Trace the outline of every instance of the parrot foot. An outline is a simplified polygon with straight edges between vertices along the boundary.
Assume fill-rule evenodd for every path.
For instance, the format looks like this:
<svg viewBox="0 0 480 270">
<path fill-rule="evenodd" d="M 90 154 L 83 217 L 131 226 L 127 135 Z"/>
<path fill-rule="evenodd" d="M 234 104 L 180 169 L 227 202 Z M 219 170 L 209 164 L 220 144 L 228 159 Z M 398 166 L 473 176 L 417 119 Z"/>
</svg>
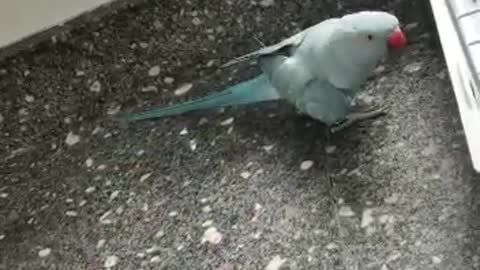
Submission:
<svg viewBox="0 0 480 270">
<path fill-rule="evenodd" d="M 378 117 L 378 116 L 386 114 L 388 110 L 388 105 L 386 105 L 379 108 L 370 110 L 365 112 L 360 112 L 352 113 L 347 116 L 345 121 L 344 121 L 338 125 L 330 129 L 330 133 L 335 133 L 345 129 L 346 128 L 359 121 Z"/>
</svg>

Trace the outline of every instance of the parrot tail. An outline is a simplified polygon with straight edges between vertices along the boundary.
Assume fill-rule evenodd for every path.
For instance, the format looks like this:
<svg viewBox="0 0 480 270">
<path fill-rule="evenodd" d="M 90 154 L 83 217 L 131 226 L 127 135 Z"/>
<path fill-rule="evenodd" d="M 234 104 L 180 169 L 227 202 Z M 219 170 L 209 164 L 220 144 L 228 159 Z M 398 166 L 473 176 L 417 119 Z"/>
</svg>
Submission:
<svg viewBox="0 0 480 270">
<path fill-rule="evenodd" d="M 123 116 L 127 122 L 132 122 L 156 118 L 160 118 L 170 116 L 177 115 L 193 111 L 203 110 L 237 105 L 241 105 L 279 99 L 278 94 L 269 82 L 266 76 L 263 74 L 252 79 L 242 82 L 227 88 L 220 92 L 209 95 L 205 97 L 170 106 L 156 108 L 138 113 L 127 114 Z"/>
</svg>

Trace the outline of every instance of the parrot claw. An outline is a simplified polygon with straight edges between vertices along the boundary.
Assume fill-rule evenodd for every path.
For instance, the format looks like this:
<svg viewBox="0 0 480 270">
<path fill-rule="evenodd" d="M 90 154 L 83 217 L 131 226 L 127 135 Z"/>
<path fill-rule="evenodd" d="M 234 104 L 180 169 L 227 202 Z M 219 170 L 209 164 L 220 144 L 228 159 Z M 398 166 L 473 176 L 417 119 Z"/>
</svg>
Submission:
<svg viewBox="0 0 480 270">
<path fill-rule="evenodd" d="M 390 107 L 387 105 L 375 109 L 372 109 L 365 112 L 357 112 L 349 114 L 346 118 L 346 120 L 334 127 L 330 129 L 331 134 L 332 133 L 336 133 L 346 128 L 359 121 L 379 117 L 377 116 L 385 115 Z"/>
</svg>

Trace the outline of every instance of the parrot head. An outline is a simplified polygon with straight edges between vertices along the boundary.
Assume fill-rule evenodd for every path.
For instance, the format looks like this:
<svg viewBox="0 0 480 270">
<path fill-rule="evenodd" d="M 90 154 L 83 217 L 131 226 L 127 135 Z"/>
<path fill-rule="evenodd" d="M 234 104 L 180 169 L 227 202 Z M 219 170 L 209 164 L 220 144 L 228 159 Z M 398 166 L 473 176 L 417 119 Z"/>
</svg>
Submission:
<svg viewBox="0 0 480 270">
<path fill-rule="evenodd" d="M 349 14 L 341 17 L 342 26 L 338 32 L 337 37 L 334 42 L 337 47 L 352 61 L 358 64 L 374 64 L 390 50 L 399 49 L 405 47 L 407 40 L 399 25 L 399 20 L 393 15 L 389 13 L 381 11 L 363 11 L 355 13 Z"/>
</svg>

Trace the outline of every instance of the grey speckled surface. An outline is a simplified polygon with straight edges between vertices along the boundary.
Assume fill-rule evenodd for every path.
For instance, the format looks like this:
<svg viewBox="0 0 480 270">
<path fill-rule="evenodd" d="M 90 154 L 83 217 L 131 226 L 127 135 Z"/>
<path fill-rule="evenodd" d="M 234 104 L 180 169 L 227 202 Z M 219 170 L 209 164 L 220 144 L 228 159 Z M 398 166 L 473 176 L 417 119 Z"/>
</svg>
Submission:
<svg viewBox="0 0 480 270">
<path fill-rule="evenodd" d="M 34 51 L 20 54 L 1 63 L 0 88 L 0 147 L 0 268 L 5 269 L 103 269 L 107 260 L 118 269 L 264 269 L 270 263 L 283 262 L 283 266 L 292 269 L 400 269 L 404 270 L 451 269 L 457 270 L 480 269 L 479 178 L 472 171 L 453 95 L 441 55 L 425 35 L 423 24 L 411 30 L 410 39 L 417 40 L 402 53 L 385 64 L 368 84 L 369 94 L 379 101 L 391 104 L 391 112 L 388 116 L 353 127 L 335 136 L 327 137 L 323 126 L 297 114 L 286 104 L 264 104 L 209 113 L 197 113 L 160 121 L 140 123 L 123 130 L 102 120 L 110 109 L 121 105 L 123 110 L 152 103 L 176 102 L 185 99 L 173 96 L 174 89 L 185 83 L 195 84 L 188 97 L 195 96 L 250 76 L 256 71 L 250 67 L 218 72 L 216 67 L 228 59 L 257 47 L 251 33 L 257 33 L 262 41 L 270 43 L 277 41 L 316 19 L 314 10 L 291 1 L 274 1 L 273 6 L 263 7 L 251 1 L 227 1 L 205 6 L 196 0 L 176 2 L 164 0 L 148 2 L 103 18 L 101 25 L 79 28 L 55 44 L 42 44 Z M 211 239 L 222 236 L 219 244 L 202 243 L 201 238 L 211 225 Z M 80 136 L 77 144 L 69 147 L 65 142 L 69 132 Z M 148 76 L 149 69 L 157 64 L 160 68 L 159 76 Z M 299 169 L 304 160 L 314 161 L 309 170 Z M 155 86 L 158 92 L 141 92 L 147 86 Z M 101 86 L 97 93 L 90 90 L 96 80 Z M 226 126 L 219 124 L 232 116 L 234 122 Z M 165 83 L 165 77 L 174 78 L 173 84 Z M 411 15 L 406 23 L 416 22 Z"/>
</svg>

